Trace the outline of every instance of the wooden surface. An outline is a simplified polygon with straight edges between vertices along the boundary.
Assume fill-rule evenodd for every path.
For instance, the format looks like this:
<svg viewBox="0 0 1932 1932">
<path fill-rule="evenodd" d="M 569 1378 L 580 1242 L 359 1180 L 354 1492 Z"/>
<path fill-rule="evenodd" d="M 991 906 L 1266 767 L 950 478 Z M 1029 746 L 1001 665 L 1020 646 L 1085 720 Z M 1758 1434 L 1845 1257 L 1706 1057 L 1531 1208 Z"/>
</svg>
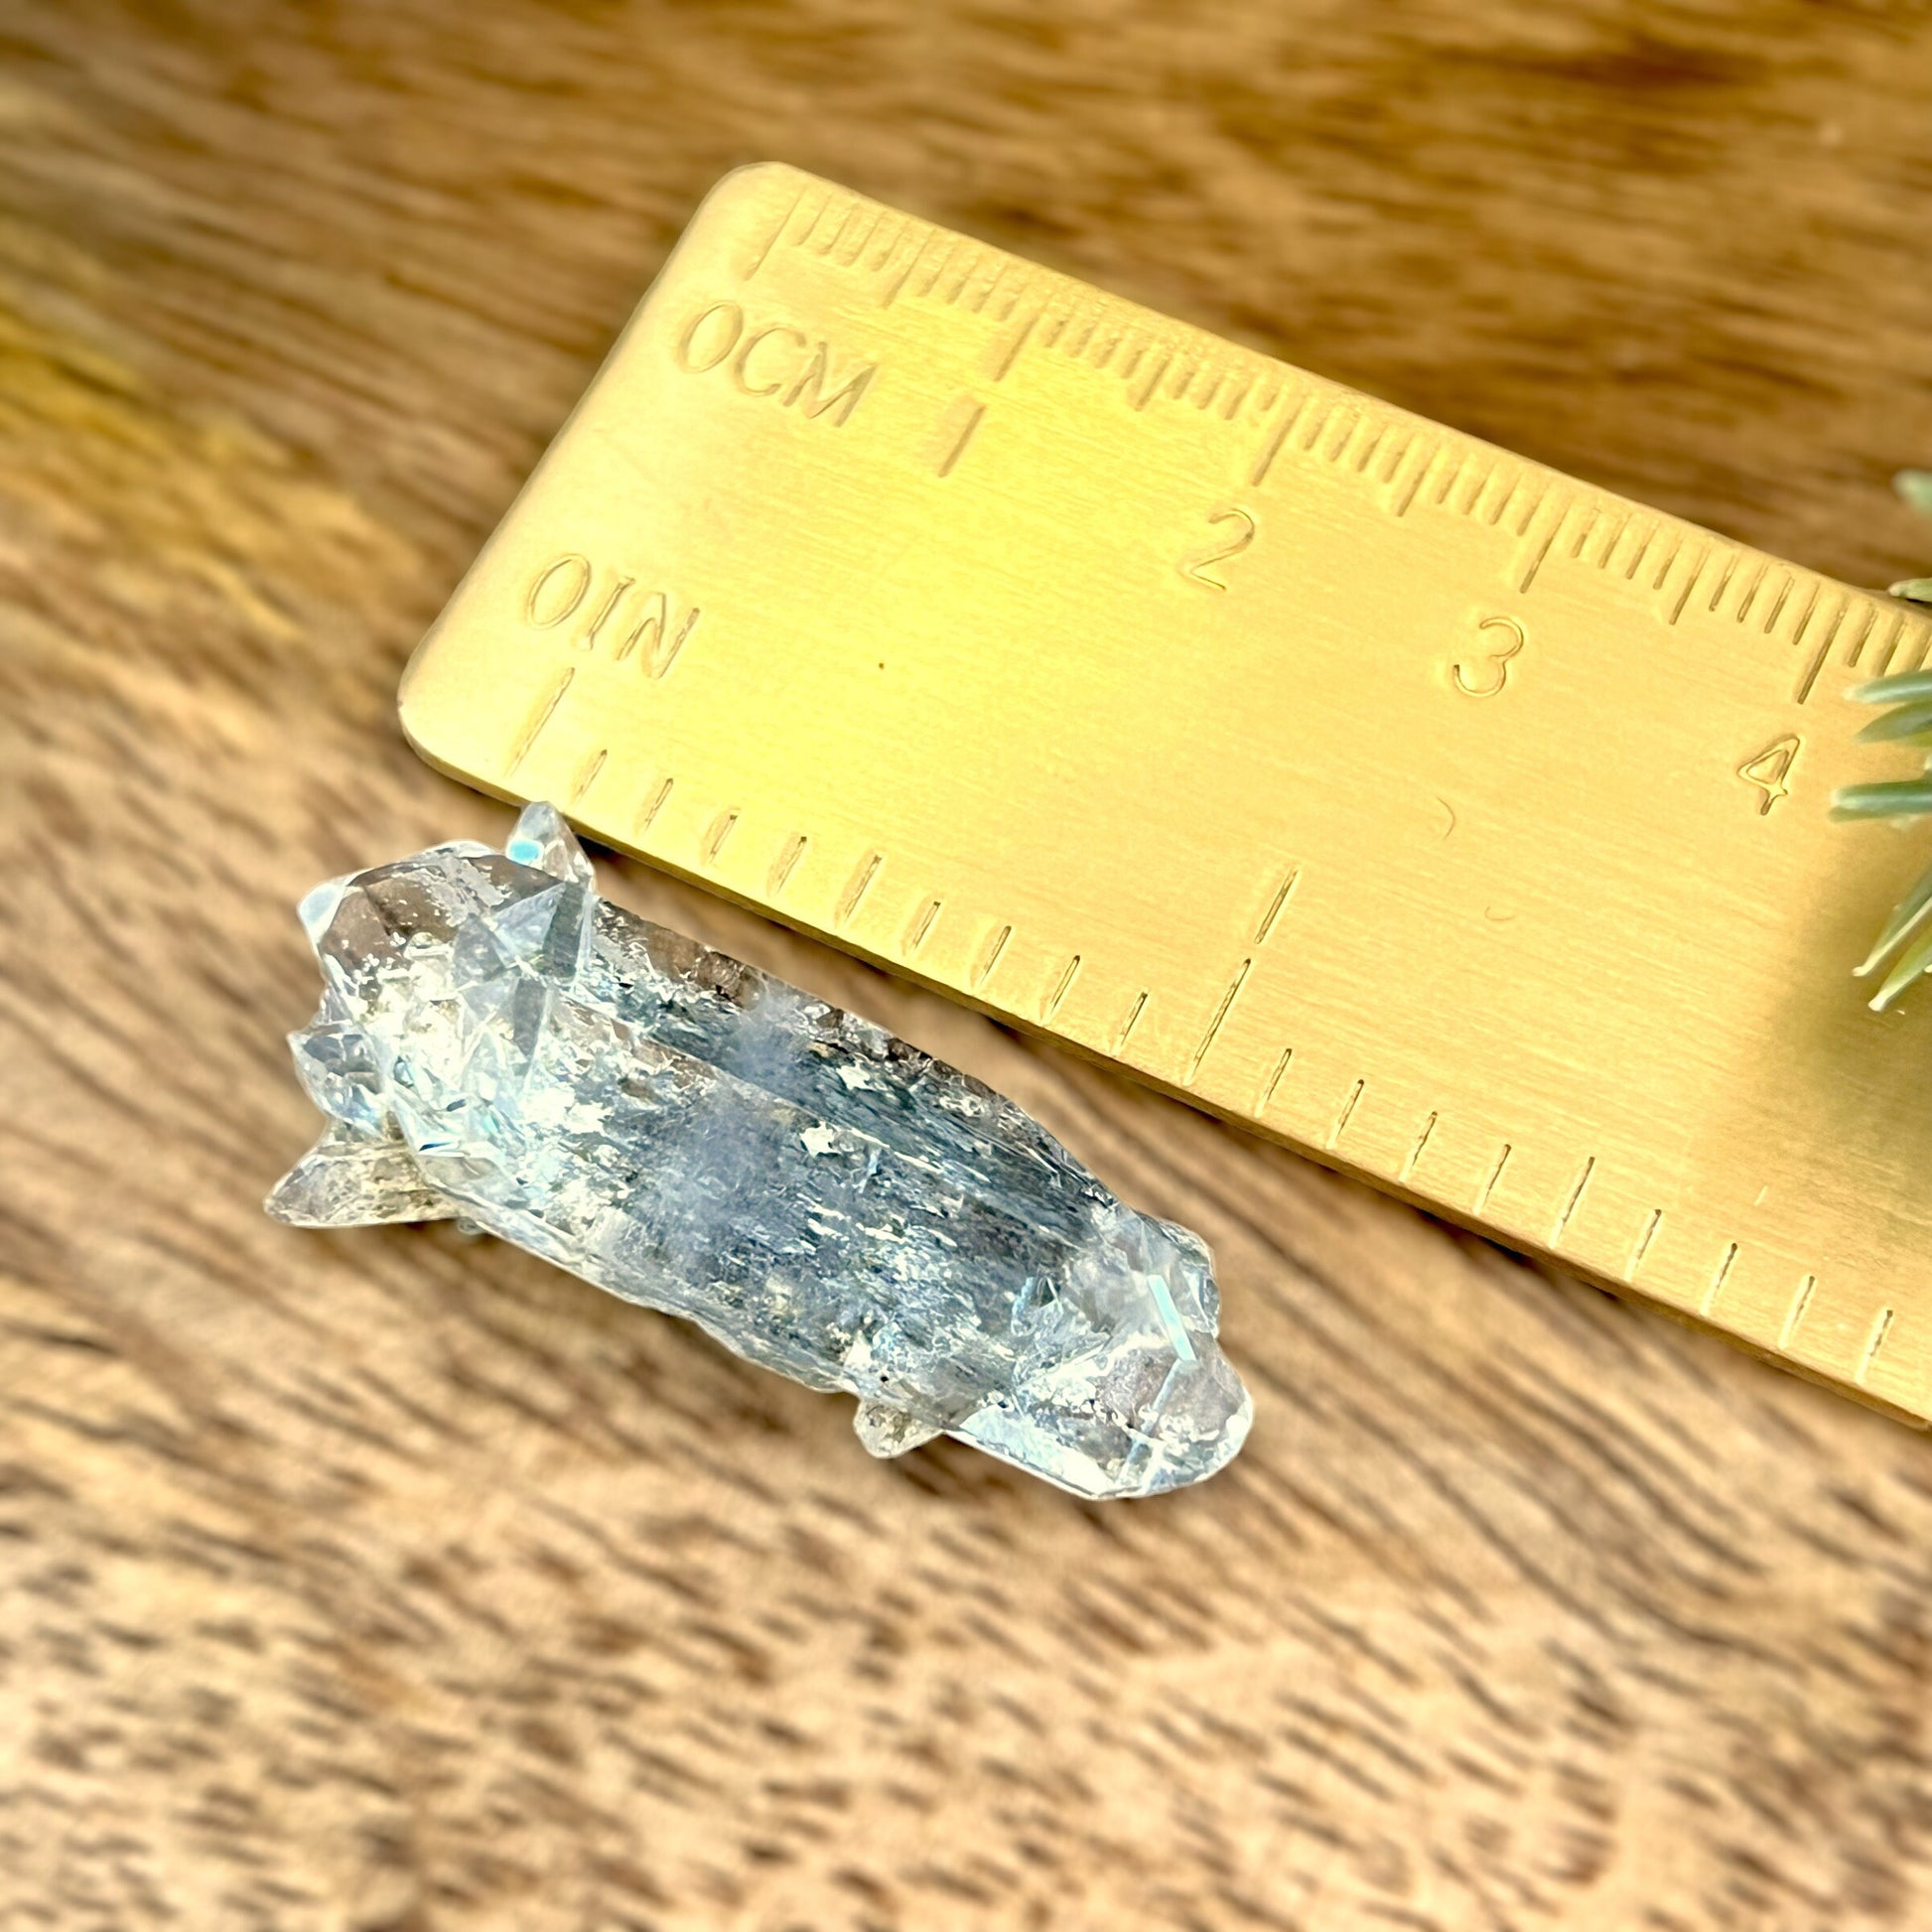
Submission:
<svg viewBox="0 0 1932 1932">
<path fill-rule="evenodd" d="M 1261 1418 L 1245 1456 L 1207 1488 L 1151 1505 L 1086 1508 L 954 1444 L 876 1465 L 850 1436 L 848 1404 L 773 1380 L 518 1253 L 437 1228 L 313 1236 L 270 1225 L 256 1203 L 315 1128 L 280 1044 L 316 992 L 290 902 L 321 877 L 506 821 L 412 759 L 391 720 L 399 665 L 566 410 L 704 187 L 741 159 L 787 158 L 1858 582 L 1885 582 L 1932 549 L 1883 488 L 1891 468 L 1932 457 L 1932 300 L 1924 267 L 1932 16 L 1906 4 L 1290 3 L 605 4 L 12 0 L 0 28 L 0 1927 L 575 1932 L 621 1928 L 1866 1928 L 1932 1923 L 1932 1442 L 684 891 L 628 870 L 619 897 L 845 999 L 1004 1086 L 1130 1197 L 1205 1232 Z"/>
</svg>

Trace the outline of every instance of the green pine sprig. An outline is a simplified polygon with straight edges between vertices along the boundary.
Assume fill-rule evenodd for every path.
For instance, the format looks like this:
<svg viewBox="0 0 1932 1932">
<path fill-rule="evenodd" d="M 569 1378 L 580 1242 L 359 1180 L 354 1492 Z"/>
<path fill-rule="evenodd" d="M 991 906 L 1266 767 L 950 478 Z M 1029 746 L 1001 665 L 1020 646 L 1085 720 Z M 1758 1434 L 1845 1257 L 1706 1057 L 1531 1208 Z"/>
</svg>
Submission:
<svg viewBox="0 0 1932 1932">
<path fill-rule="evenodd" d="M 1854 689 L 1850 695 L 1861 702 L 1887 706 L 1887 710 L 1858 734 L 1860 742 L 1892 742 L 1926 749 L 1928 777 L 1867 783 L 1840 788 L 1833 797 L 1832 817 L 1843 820 L 1910 817 L 1932 814 L 1932 672 L 1914 672 L 1870 681 Z M 1932 870 L 1927 871 L 1898 904 L 1870 952 L 1855 973 L 1866 977 L 1890 965 L 1870 1004 L 1882 1011 L 1909 983 L 1932 968 Z"/>
<path fill-rule="evenodd" d="M 1842 787 L 1833 795 L 1832 816 L 1838 819 L 1902 819 L 1932 814 L 1932 671 L 1915 671 L 1868 681 L 1848 694 L 1859 702 L 1887 707 L 1858 734 L 1859 742 L 1900 744 L 1925 751 L 1925 776 Z M 1914 980 L 1932 970 L 1932 870 L 1928 870 L 1901 899 L 1865 960 L 1855 970 L 1858 977 L 1884 974 L 1869 1006 L 1881 1012 Z M 1916 509 L 1932 514 L 1932 471 L 1904 471 L 1893 480 L 1897 494 Z M 1932 606 L 1932 576 L 1893 583 L 1889 595 Z"/>
</svg>

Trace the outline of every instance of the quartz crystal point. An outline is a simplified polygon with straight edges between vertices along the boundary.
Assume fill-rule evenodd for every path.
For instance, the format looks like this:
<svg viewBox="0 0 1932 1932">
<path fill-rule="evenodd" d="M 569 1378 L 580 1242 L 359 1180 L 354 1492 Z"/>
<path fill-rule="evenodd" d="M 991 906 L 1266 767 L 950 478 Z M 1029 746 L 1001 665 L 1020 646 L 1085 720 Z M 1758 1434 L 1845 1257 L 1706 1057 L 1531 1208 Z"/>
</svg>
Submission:
<svg viewBox="0 0 1932 1932">
<path fill-rule="evenodd" d="M 305 1227 L 461 1217 L 629 1301 L 687 1317 L 741 1355 L 814 1387 L 858 1396 L 857 1434 L 873 1453 L 892 1456 L 945 1432 L 1085 1497 L 1145 1496 L 1205 1478 L 1236 1453 L 1250 1425 L 1250 1398 L 1216 1342 L 1218 1304 L 1207 1250 L 1193 1233 L 1127 1208 L 1016 1105 L 879 1028 L 597 897 L 590 865 L 554 808 L 527 807 L 504 853 L 461 841 L 319 887 L 300 907 L 326 980 L 321 1011 L 292 1040 L 299 1076 L 331 1125 L 267 1200 L 270 1214 Z"/>
</svg>

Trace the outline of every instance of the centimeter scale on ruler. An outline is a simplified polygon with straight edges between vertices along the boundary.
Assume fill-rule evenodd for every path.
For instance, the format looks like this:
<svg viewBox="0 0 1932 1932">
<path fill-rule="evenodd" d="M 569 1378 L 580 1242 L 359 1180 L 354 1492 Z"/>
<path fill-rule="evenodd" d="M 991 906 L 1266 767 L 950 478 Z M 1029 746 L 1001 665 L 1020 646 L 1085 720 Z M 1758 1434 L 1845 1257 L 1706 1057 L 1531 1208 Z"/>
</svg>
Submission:
<svg viewBox="0 0 1932 1932">
<path fill-rule="evenodd" d="M 1914 1420 L 1932 1416 L 1932 1113 L 1921 1102 L 1922 1017 L 1867 1012 L 1846 971 L 1920 861 L 1906 842 L 1827 824 L 1830 789 L 1877 770 L 1840 705 L 1849 682 L 1923 662 L 1932 624 L 1905 605 L 1847 588 L 781 166 L 740 170 L 709 197 L 594 384 L 410 665 L 403 724 L 431 762 L 500 796 L 552 796 L 590 833 L 1532 1250 L 1542 1250 Z"/>
</svg>

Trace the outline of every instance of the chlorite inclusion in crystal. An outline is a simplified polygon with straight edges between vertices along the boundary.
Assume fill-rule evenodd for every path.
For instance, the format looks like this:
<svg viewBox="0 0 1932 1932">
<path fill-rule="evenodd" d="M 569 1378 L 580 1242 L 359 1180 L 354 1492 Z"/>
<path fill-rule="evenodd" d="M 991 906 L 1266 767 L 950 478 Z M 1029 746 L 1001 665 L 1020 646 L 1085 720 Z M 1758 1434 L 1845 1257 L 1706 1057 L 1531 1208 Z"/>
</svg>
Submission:
<svg viewBox="0 0 1932 1932">
<path fill-rule="evenodd" d="M 875 1454 L 895 1454 L 945 1432 L 1088 1498 L 1149 1495 L 1210 1476 L 1239 1449 L 1252 1417 L 1249 1396 L 1216 1342 L 1218 1304 L 1207 1250 L 1193 1233 L 1127 1208 L 1015 1104 L 877 1027 L 598 897 L 590 864 L 552 807 L 527 807 L 505 852 L 460 841 L 319 887 L 300 906 L 326 981 L 321 1011 L 292 1040 L 299 1076 L 331 1125 L 268 1198 L 269 1213 L 300 1226 L 337 1226 L 460 1217 L 640 1305 L 688 1317 L 737 1353 L 815 1388 L 857 1395 L 859 1438 Z"/>
</svg>

